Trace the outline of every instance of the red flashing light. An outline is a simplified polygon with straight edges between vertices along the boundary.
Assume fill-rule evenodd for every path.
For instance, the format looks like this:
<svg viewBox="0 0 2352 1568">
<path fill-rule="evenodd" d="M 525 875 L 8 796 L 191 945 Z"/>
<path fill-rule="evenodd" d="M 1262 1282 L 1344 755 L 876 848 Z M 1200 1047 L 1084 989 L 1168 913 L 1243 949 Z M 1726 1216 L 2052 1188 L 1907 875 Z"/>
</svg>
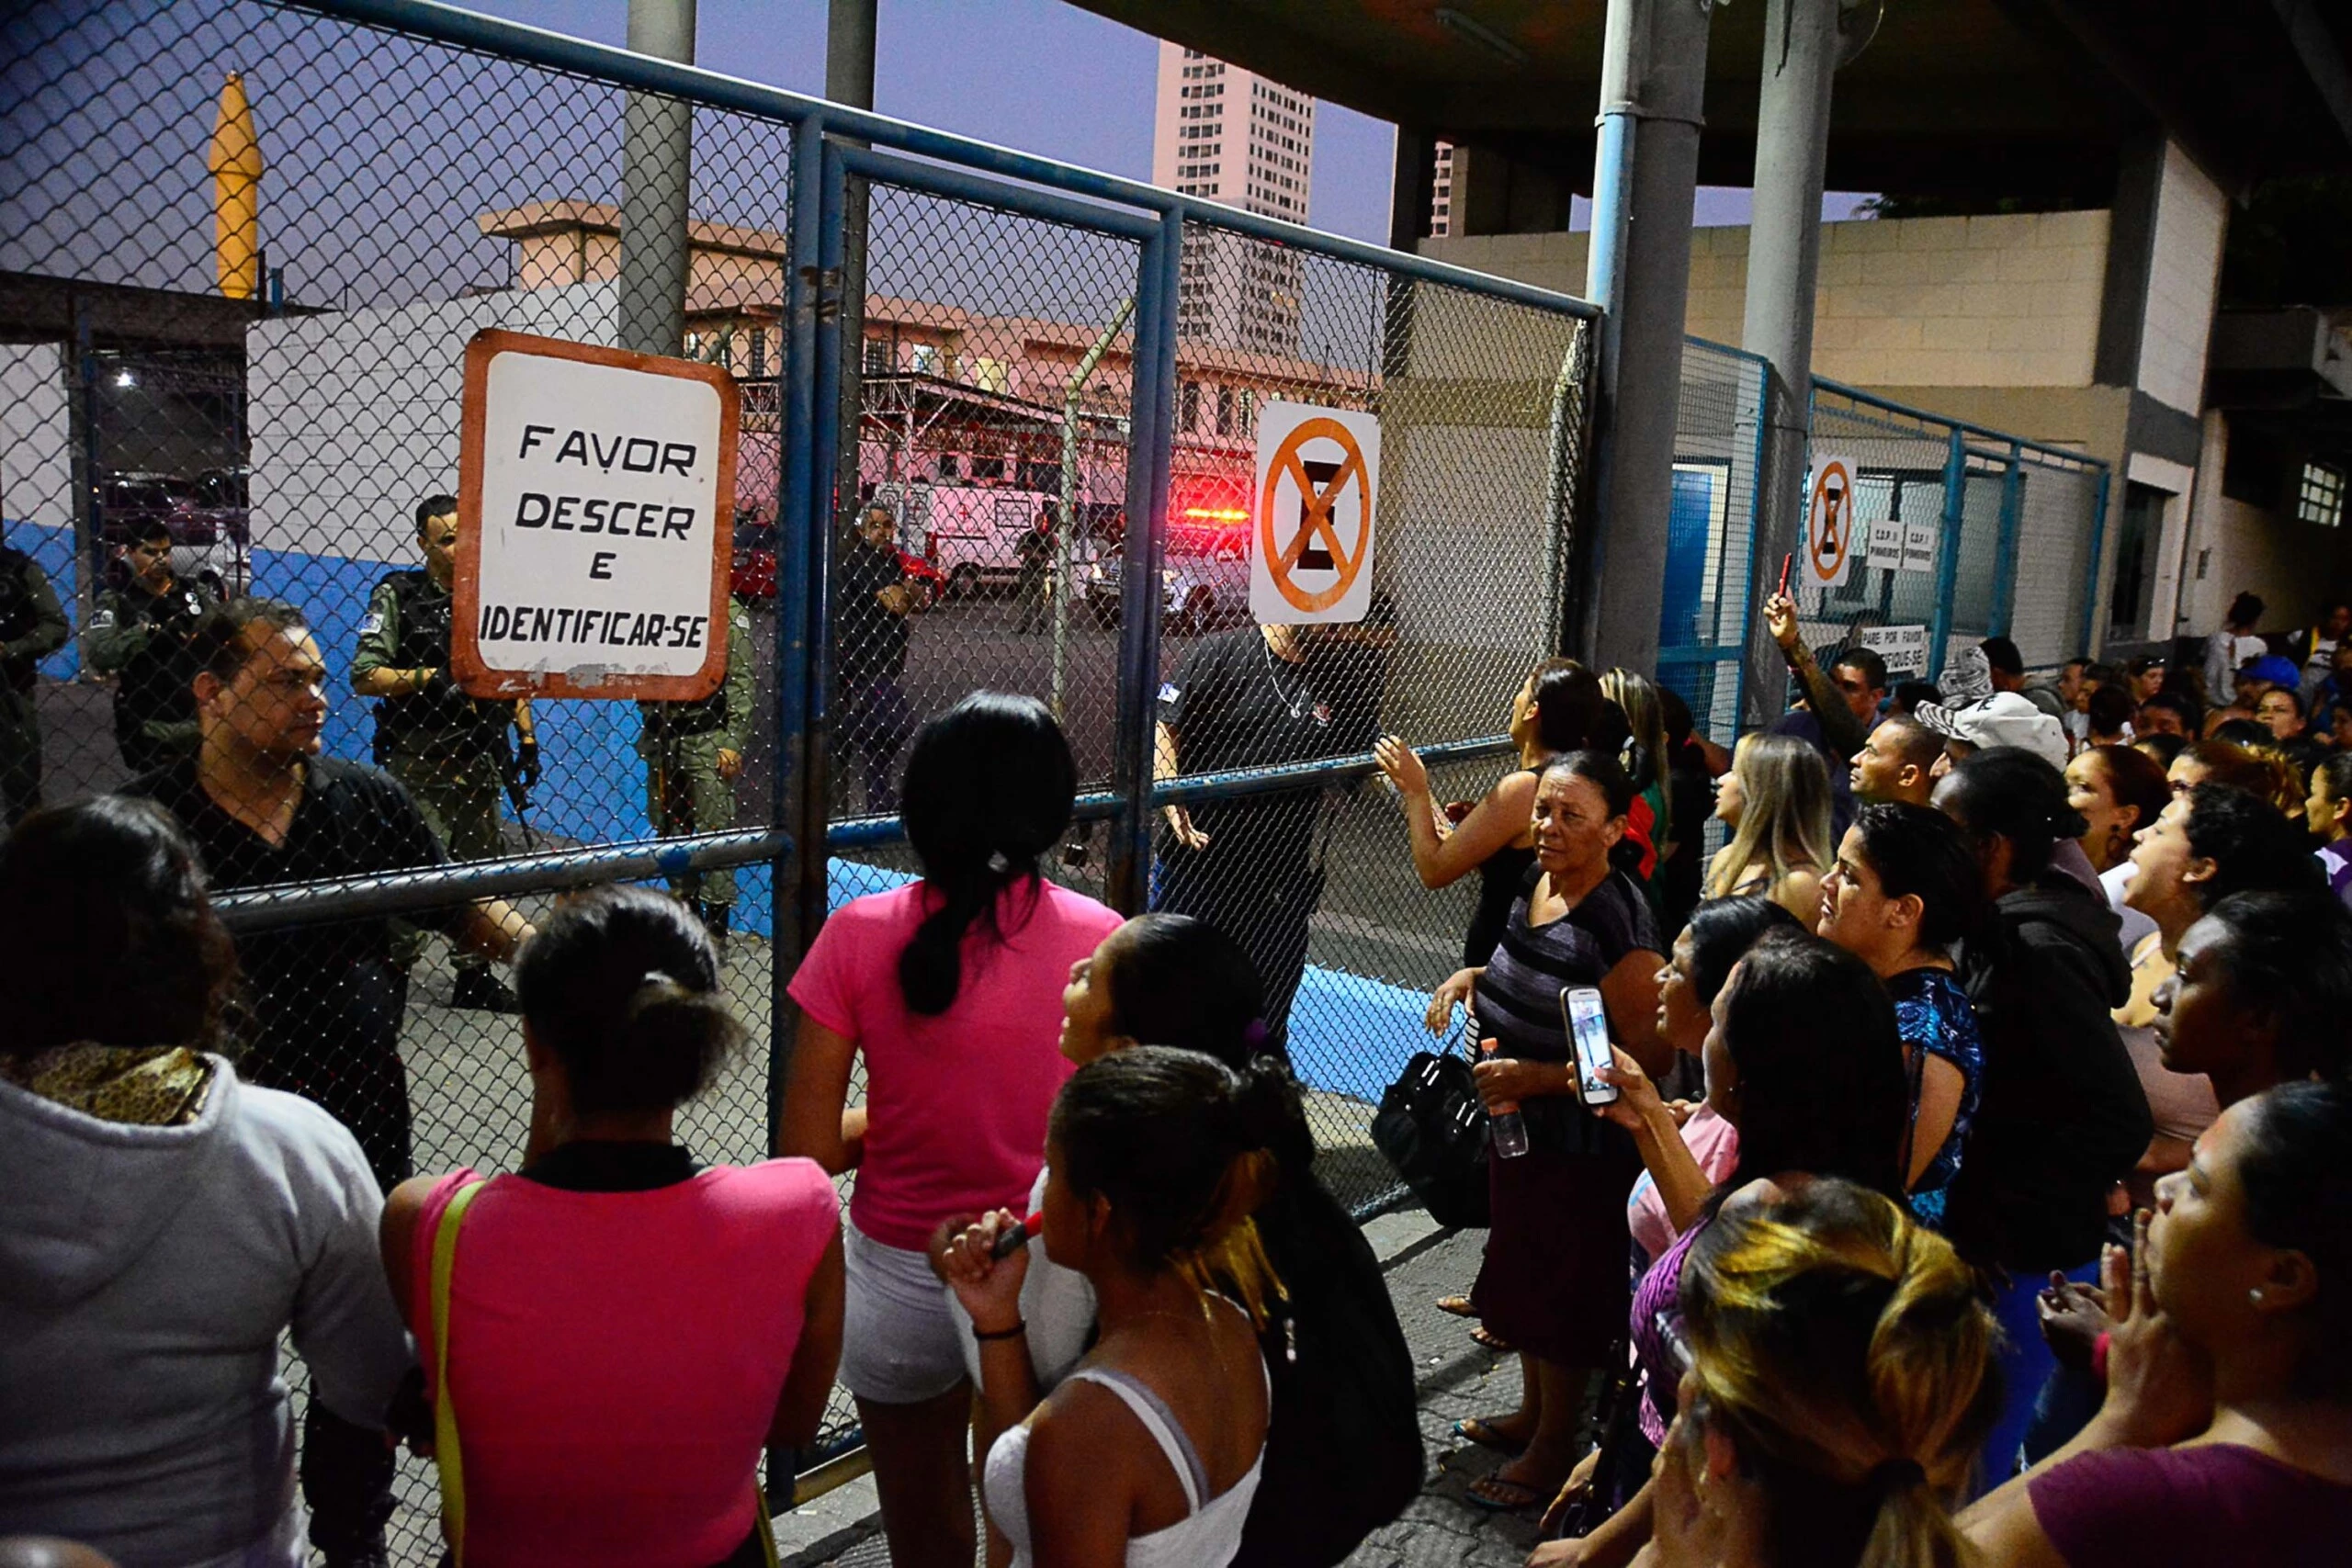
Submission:
<svg viewBox="0 0 2352 1568">
<path fill-rule="evenodd" d="M 1226 522 L 1241 522 L 1250 520 L 1250 513 L 1247 510 L 1192 507 L 1185 509 L 1179 514 L 1185 518 Z"/>
</svg>

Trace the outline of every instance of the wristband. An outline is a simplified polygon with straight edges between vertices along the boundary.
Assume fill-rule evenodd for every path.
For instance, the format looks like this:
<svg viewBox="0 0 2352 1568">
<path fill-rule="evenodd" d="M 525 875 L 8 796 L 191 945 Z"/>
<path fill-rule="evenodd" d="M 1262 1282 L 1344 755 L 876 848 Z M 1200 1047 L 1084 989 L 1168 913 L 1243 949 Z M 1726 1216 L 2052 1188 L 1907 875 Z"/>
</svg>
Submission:
<svg viewBox="0 0 2352 1568">
<path fill-rule="evenodd" d="M 1007 1340 L 1016 1338 L 1025 1334 L 1025 1322 L 1017 1320 L 1013 1325 L 1004 1329 L 993 1331 L 982 1331 L 975 1325 L 973 1333 L 975 1340 L 982 1343 Z"/>
<path fill-rule="evenodd" d="M 2107 1381 L 2107 1371 L 2112 1333 L 2103 1331 L 2097 1336 L 2093 1344 L 2091 1358 L 2091 1369 L 2094 1378 L 2103 1383 Z"/>
</svg>

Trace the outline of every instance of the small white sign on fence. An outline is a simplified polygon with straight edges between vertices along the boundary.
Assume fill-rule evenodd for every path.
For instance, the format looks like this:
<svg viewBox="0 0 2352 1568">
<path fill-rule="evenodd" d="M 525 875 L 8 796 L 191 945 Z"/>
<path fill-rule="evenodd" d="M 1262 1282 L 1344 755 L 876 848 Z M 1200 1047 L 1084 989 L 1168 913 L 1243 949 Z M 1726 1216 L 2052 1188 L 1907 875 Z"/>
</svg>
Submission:
<svg viewBox="0 0 2352 1568">
<path fill-rule="evenodd" d="M 1932 573 L 1938 570 L 1938 525 L 1933 522 L 1906 522 L 1903 526 L 1902 570 Z"/>
<path fill-rule="evenodd" d="M 1928 669 L 1928 630 L 1925 625 L 1901 625 L 1865 628 L 1860 635 L 1861 645 L 1878 653 L 1884 661 L 1890 678 L 1924 679 Z"/>
</svg>

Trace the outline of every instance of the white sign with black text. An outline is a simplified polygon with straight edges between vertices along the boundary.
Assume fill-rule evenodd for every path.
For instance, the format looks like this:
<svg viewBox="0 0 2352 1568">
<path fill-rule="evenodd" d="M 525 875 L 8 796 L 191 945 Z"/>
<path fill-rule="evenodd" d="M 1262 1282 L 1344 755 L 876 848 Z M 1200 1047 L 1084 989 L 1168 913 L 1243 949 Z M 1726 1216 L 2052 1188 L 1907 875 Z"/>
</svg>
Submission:
<svg viewBox="0 0 2352 1568">
<path fill-rule="evenodd" d="M 673 701 L 706 696 L 723 679 L 738 406 L 734 380 L 720 367 L 491 330 L 468 345 L 453 667 L 467 692 L 482 696 L 528 694 Z"/>
<path fill-rule="evenodd" d="M 1928 632 L 1925 625 L 1901 625 L 1863 628 L 1860 639 L 1862 646 L 1878 653 L 1884 661 L 1890 679 L 1924 679 L 1928 669 Z"/>
</svg>

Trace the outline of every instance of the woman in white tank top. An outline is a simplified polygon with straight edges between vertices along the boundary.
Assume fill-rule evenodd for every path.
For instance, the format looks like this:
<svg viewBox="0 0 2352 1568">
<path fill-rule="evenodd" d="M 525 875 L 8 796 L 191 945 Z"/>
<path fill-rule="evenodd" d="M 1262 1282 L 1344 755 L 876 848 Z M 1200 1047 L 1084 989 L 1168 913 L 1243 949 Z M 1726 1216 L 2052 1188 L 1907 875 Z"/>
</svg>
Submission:
<svg viewBox="0 0 2352 1568">
<path fill-rule="evenodd" d="M 988 1455 L 983 1493 L 989 1517 L 1013 1546 L 1015 1568 L 1044 1557 L 1060 1563 L 1217 1568 L 1232 1560 L 1261 1474 L 1270 1390 L 1256 1333 L 1265 1299 L 1279 1291 L 1248 1220 L 1273 1175 L 1268 1143 L 1298 1111 L 1288 1076 L 1268 1064 L 1241 1076 L 1200 1054 L 1145 1045 L 1083 1066 L 1057 1100 L 1048 1144 L 1043 1240 L 1050 1260 L 1085 1274 L 1097 1296 L 1099 1339 L 1080 1368 L 1036 1407 L 1019 1305 L 1027 1249 L 991 1260 L 994 1237 L 1020 1220 L 1000 1211 L 949 1248 L 943 1268 L 973 1321 L 981 1353 L 983 1404 L 1028 1416 L 1003 1433 Z"/>
</svg>

